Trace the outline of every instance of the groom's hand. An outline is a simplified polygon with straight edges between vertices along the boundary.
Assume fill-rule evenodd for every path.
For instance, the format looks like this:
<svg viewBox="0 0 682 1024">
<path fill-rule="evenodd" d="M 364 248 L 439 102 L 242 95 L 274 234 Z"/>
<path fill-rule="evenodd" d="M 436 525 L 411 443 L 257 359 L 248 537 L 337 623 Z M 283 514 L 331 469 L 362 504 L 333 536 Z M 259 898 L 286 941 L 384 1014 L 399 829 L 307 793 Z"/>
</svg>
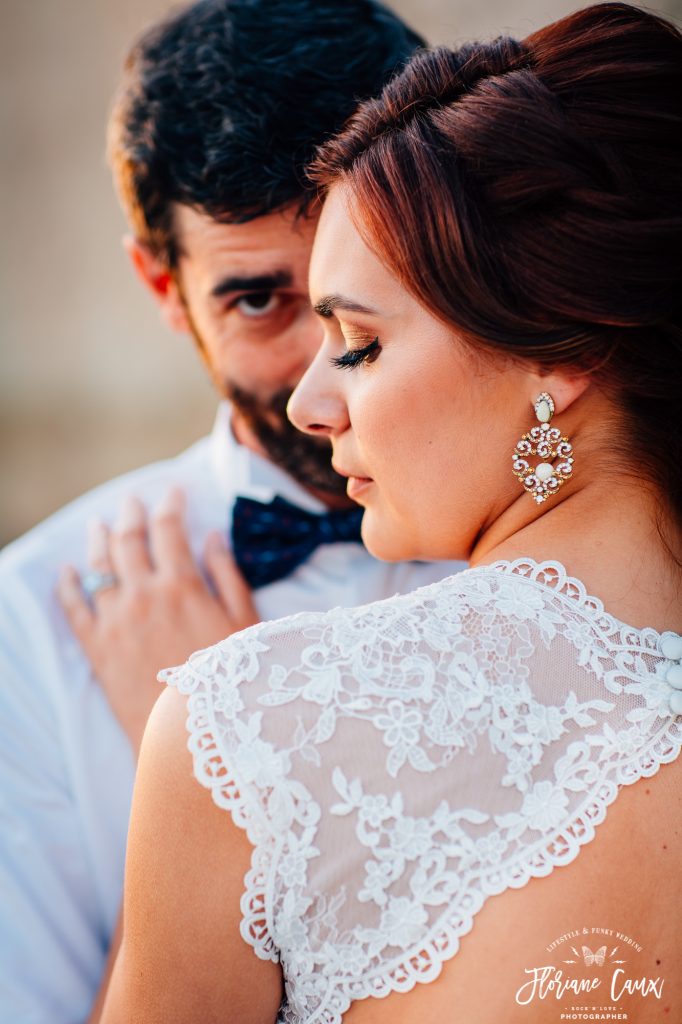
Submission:
<svg viewBox="0 0 682 1024">
<path fill-rule="evenodd" d="M 210 645 L 260 620 L 249 590 L 220 534 L 208 535 L 204 553 L 204 567 L 213 589 L 208 585 L 191 553 L 184 524 L 184 499 L 181 491 L 173 491 L 149 519 L 141 502 L 129 497 L 112 531 L 101 522 L 91 524 L 88 541 L 88 559 L 92 571 L 109 579 L 109 585 L 95 592 L 90 602 L 85 596 L 79 574 L 69 566 L 61 572 L 57 593 L 71 626 L 113 710 L 127 734 L 137 754 L 148 715 L 162 688 L 155 678 L 161 668 L 183 662 L 192 651 Z"/>
</svg>

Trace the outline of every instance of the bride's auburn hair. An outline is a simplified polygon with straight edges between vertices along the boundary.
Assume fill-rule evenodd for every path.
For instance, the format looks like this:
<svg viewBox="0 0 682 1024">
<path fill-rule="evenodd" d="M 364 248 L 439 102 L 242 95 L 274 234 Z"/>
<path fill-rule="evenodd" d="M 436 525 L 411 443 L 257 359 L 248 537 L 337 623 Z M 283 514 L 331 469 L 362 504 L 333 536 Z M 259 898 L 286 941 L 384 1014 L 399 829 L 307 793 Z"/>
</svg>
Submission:
<svg viewBox="0 0 682 1024">
<path fill-rule="evenodd" d="M 573 367 L 593 374 L 626 414 L 627 434 L 622 437 L 623 455 L 668 494 L 677 518 L 682 520 L 682 34 L 663 19 L 623 3 L 607 3 L 588 7 L 518 41 L 502 37 L 491 43 L 421 51 L 385 88 L 378 99 L 364 102 L 341 134 L 321 147 L 309 174 L 323 194 L 335 183 L 348 187 L 352 215 L 370 247 L 420 303 L 478 345 L 532 361 L 545 369 Z"/>
</svg>

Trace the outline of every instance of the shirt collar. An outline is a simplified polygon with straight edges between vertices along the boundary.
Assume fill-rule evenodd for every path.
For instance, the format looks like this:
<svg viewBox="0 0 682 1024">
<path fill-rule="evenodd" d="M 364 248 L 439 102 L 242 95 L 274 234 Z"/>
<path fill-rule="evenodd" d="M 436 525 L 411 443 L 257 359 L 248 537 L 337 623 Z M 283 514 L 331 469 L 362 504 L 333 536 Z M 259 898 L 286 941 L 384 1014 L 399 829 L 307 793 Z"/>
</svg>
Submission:
<svg viewBox="0 0 682 1024">
<path fill-rule="evenodd" d="M 231 409 L 228 402 L 223 402 L 219 406 L 211 437 L 211 454 L 213 470 L 222 495 L 230 508 L 238 496 L 249 497 L 268 504 L 278 495 L 290 502 L 313 513 L 322 513 L 328 510 L 323 503 L 305 490 L 288 474 L 269 460 L 257 454 L 238 442 L 234 436 L 231 424 Z"/>
</svg>

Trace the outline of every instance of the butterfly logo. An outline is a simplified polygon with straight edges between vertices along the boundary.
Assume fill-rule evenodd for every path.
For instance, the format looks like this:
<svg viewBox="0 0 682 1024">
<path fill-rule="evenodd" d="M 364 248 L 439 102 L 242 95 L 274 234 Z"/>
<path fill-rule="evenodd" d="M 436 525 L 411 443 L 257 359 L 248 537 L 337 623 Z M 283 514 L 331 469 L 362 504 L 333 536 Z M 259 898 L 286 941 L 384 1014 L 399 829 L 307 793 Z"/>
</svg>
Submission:
<svg viewBox="0 0 682 1024">
<path fill-rule="evenodd" d="M 606 944 L 593 952 L 589 947 L 582 945 L 580 954 L 574 947 L 570 948 L 575 955 L 576 959 L 569 959 L 562 961 L 567 964 L 575 964 L 581 960 L 586 967 L 594 966 L 602 967 L 606 961 L 607 949 Z M 614 947 L 608 955 L 610 964 L 621 964 L 627 961 L 613 958 L 619 947 Z"/>
</svg>

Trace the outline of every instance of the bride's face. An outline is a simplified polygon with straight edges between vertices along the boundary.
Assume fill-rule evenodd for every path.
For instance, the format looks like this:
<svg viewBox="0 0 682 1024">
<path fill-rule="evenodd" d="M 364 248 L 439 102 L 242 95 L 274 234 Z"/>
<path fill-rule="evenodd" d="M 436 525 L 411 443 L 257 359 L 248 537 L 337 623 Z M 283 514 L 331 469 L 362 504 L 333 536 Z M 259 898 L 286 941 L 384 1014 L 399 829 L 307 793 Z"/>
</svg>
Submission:
<svg viewBox="0 0 682 1024">
<path fill-rule="evenodd" d="M 399 283 L 365 244 L 348 213 L 346 192 L 336 186 L 325 203 L 313 250 L 310 274 L 311 298 L 322 318 L 325 333 L 322 346 L 289 403 L 289 416 L 299 429 L 331 438 L 334 468 L 348 479 L 348 495 L 365 508 L 362 531 L 368 550 L 386 560 L 466 558 L 480 533 L 518 496 L 519 485 L 511 473 L 511 455 L 518 437 L 533 423 L 528 375 L 509 360 L 475 352 L 448 326 L 433 317 Z"/>
</svg>

